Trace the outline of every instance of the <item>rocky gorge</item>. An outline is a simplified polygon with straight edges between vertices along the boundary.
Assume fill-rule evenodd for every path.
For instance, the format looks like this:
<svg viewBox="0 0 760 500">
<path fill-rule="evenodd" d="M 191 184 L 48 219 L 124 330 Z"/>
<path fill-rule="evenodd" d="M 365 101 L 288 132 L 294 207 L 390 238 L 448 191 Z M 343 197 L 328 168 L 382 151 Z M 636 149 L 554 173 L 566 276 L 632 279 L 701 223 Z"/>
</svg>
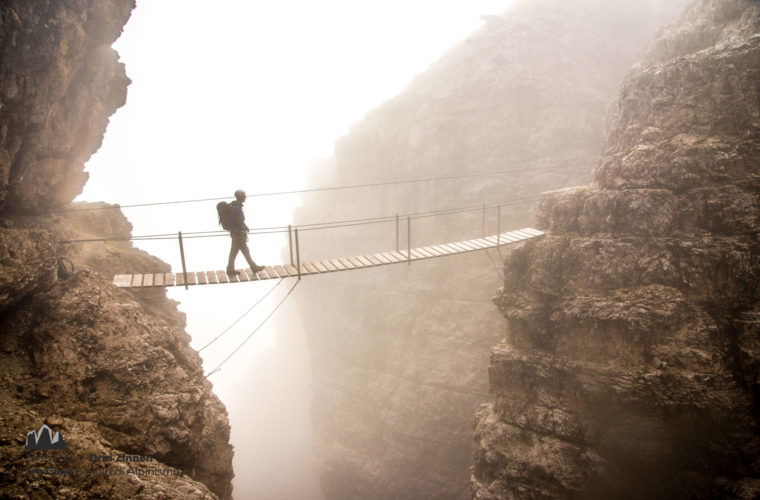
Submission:
<svg viewBox="0 0 760 500">
<path fill-rule="evenodd" d="M 483 26 L 413 80 L 405 91 L 371 112 L 336 143 L 335 155 L 313 170 L 312 184 L 359 184 L 390 180 L 452 176 L 440 181 L 305 196 L 296 223 L 408 214 L 413 246 L 470 238 L 496 230 L 496 209 L 502 230 L 534 224 L 548 233 L 544 238 L 495 252 L 316 277 L 299 287 L 296 317 L 286 327 L 304 329 L 311 353 L 315 466 L 326 498 L 756 498 L 760 493 L 758 424 L 760 349 L 760 246 L 758 242 L 760 130 L 760 8 L 755 0 L 605 1 L 518 0 L 505 14 L 484 17 Z M 122 241 L 81 242 L 109 235 L 129 238 L 132 227 L 115 205 L 71 203 L 86 181 L 83 165 L 100 145 L 110 115 L 125 102 L 129 79 L 112 46 L 135 5 L 133 0 L 10 0 L 0 3 L 0 381 L 0 497 L 9 498 L 231 498 L 232 452 L 227 412 L 204 377 L 199 354 L 190 347 L 184 317 L 163 290 L 123 291 L 109 283 L 114 270 L 168 271 L 168 265 Z M 301 234 L 305 259 L 393 249 L 394 227 L 350 225 Z M 67 450 L 34 455 L 25 449 L 29 433 L 45 425 L 65 438 Z M 73 277 L 57 271 L 60 256 L 74 261 Z"/>
<path fill-rule="evenodd" d="M 508 323 L 506 338 L 492 351 L 489 372 L 494 401 L 482 407 L 477 414 L 475 463 L 471 480 L 473 498 L 755 498 L 760 494 L 758 422 L 758 306 L 760 278 L 759 208 L 760 114 L 760 8 L 757 2 L 700 0 L 692 3 L 680 20 L 664 29 L 651 45 L 647 56 L 627 77 L 608 115 L 604 150 L 590 185 L 557 191 L 542 198 L 536 215 L 537 225 L 550 235 L 516 250 L 506 259 L 504 285 L 495 301 Z"/>
<path fill-rule="evenodd" d="M 128 237 L 132 228 L 115 205 L 71 203 L 87 179 L 83 164 L 99 148 L 110 115 L 125 102 L 129 79 L 112 46 L 135 5 L 133 0 L 67 0 L 63 1 L 5 1 L 0 4 L 0 326 L 0 497 L 11 498 L 230 498 L 232 489 L 232 454 L 226 410 L 204 378 L 199 355 L 189 346 L 189 337 L 184 331 L 184 318 L 162 290 L 134 293 L 114 288 L 109 279 L 119 265 L 155 272 L 168 269 L 167 265 L 124 242 L 75 243 L 79 240 L 111 234 Z M 26 434 L 45 425 L 64 437 L 67 449 L 42 453 L 25 450 Z M 71 277 L 57 272 L 59 257 L 70 258 L 77 272 Z"/>
<path fill-rule="evenodd" d="M 407 248 L 406 214 L 410 214 L 413 247 L 495 234 L 499 204 L 502 230 L 528 226 L 542 191 L 590 182 L 593 163 L 599 158 L 606 111 L 630 66 L 643 57 L 647 43 L 661 26 L 678 15 L 685 3 L 567 2 L 545 1 L 517 2 L 501 15 L 485 17 L 483 26 L 432 64 L 401 93 L 369 113 L 335 144 L 335 155 L 313 173 L 313 185 L 364 184 L 387 180 L 474 175 L 468 178 L 310 195 L 295 218 L 298 224 L 322 220 L 360 219 L 400 214 L 400 247 Z M 490 300 L 502 281 L 500 253 L 490 252 L 351 273 L 339 273 L 304 282 L 297 300 L 311 355 L 314 394 L 312 408 L 316 470 L 327 498 L 468 498 L 474 414 L 490 398 L 487 369 L 490 350 L 503 336 L 504 320 Z M 393 222 L 383 224 L 359 225 L 302 233 L 301 247 L 306 259 L 391 250 L 395 247 Z M 423 214 L 470 206 L 462 213 L 431 217 Z M 483 172 L 506 172 L 478 177 Z"/>
</svg>

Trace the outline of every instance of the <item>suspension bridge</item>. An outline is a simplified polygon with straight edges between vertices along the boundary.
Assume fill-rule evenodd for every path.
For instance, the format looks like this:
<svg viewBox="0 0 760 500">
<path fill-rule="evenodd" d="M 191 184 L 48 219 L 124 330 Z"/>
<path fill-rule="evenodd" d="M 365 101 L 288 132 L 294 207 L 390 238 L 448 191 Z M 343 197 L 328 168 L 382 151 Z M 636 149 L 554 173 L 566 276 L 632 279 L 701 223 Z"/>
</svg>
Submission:
<svg viewBox="0 0 760 500">
<path fill-rule="evenodd" d="M 411 262 L 500 247 L 543 236 L 544 232 L 528 227 L 522 229 L 475 239 L 459 241 L 416 248 L 398 249 L 394 251 L 350 257 L 328 259 L 301 263 L 296 230 L 296 262 L 286 265 L 265 266 L 263 270 L 253 274 L 251 269 L 239 269 L 237 276 L 228 276 L 225 271 L 219 270 L 192 272 L 186 270 L 176 273 L 139 273 L 114 275 L 113 282 L 116 286 L 125 288 L 167 287 L 234 283 L 295 277 L 299 279 L 304 276 L 359 269 Z M 183 253 L 180 233 L 180 248 Z M 184 252 L 182 258 L 184 269 Z"/>
</svg>

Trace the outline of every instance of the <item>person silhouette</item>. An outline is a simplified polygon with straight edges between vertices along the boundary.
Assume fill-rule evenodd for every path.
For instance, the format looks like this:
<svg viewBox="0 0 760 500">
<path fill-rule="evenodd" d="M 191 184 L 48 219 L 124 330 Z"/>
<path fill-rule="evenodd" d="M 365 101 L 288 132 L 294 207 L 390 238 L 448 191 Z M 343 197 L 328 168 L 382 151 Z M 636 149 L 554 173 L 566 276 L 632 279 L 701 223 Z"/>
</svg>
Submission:
<svg viewBox="0 0 760 500">
<path fill-rule="evenodd" d="M 246 199 L 246 193 L 242 190 L 238 190 L 234 193 L 236 200 L 230 204 L 230 208 L 228 216 L 228 224 L 231 241 L 231 246 L 226 273 L 230 276 L 235 276 L 239 273 L 235 270 L 235 262 L 238 252 L 242 253 L 253 273 L 256 273 L 264 269 L 264 266 L 258 266 L 251 257 L 247 242 L 248 238 L 247 234 L 249 229 L 245 223 L 245 216 L 243 212 L 243 205 Z"/>
</svg>

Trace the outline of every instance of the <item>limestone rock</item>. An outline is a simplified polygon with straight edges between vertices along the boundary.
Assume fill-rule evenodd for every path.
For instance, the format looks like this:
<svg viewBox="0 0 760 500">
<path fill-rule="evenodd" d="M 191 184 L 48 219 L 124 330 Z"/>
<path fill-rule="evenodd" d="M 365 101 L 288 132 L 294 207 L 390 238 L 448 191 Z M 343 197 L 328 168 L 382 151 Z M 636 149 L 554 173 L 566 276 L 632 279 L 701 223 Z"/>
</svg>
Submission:
<svg viewBox="0 0 760 500">
<path fill-rule="evenodd" d="M 0 314 L 13 305 L 17 304 L 32 292 L 44 289 L 52 284 L 56 278 L 56 264 L 54 247 L 50 233 L 43 230 L 26 230 L 13 228 L 5 229 L 0 227 Z"/>
<path fill-rule="evenodd" d="M 8 0 L 0 5 L 0 144 L 0 212 L 39 213 L 70 202 L 79 193 L 87 178 L 83 171 L 84 163 L 99 147 L 110 115 L 125 102 L 128 79 L 115 51 L 109 47 L 119 35 L 134 6 L 134 0 L 84 0 L 42 1 Z"/>
<path fill-rule="evenodd" d="M 484 406 L 477 416 L 475 461 L 471 481 L 473 498 L 613 498 L 720 497 L 753 498 L 760 492 L 760 439 L 758 435 L 757 366 L 757 308 L 760 301 L 760 241 L 758 162 L 760 158 L 760 5 L 745 0 L 697 1 L 652 44 L 649 56 L 628 76 L 609 115 L 605 149 L 591 185 L 549 193 L 541 202 L 536 220 L 551 236 L 514 251 L 506 261 L 504 287 L 494 300 L 508 321 L 507 339 L 492 351 L 489 382 L 496 401 Z"/>
<path fill-rule="evenodd" d="M 535 200 L 542 191 L 590 181 L 592 162 L 599 158 L 605 110 L 629 67 L 644 54 L 644 41 L 680 9 L 681 2 L 565 1 L 519 1 L 506 12 L 491 19 L 410 82 L 403 92 L 371 111 L 335 144 L 335 155 L 313 178 L 312 185 L 343 185 L 516 170 L 512 175 L 483 176 L 319 194 L 307 198 L 295 221 L 338 220 L 428 211 L 501 202 L 501 230 L 516 229 L 530 224 Z M 490 291 L 500 283 L 497 252 L 474 254 L 354 273 L 337 273 L 320 277 L 319 284 L 303 283 L 296 297 L 311 351 L 315 468 L 327 498 L 405 499 L 460 498 L 467 495 L 471 452 L 472 415 L 488 397 L 485 372 L 490 348 L 500 338 L 504 321 L 490 304 Z M 394 250 L 394 228 L 391 223 L 310 232 L 300 243 L 313 259 Z M 481 209 L 447 216 L 412 218 L 412 246 L 436 244 L 481 236 Z M 498 212 L 492 207 L 486 213 L 486 232 L 496 233 Z M 399 245 L 406 246 L 406 221 L 401 220 Z"/>
</svg>

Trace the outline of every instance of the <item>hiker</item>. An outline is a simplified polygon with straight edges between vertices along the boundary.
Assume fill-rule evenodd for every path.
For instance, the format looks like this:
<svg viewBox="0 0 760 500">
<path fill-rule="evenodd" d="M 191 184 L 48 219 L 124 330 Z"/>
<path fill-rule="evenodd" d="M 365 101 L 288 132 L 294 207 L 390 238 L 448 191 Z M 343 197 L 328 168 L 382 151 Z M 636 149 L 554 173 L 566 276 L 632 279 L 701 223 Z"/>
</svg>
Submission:
<svg viewBox="0 0 760 500">
<path fill-rule="evenodd" d="M 236 200 L 229 204 L 229 212 L 227 218 L 227 229 L 229 230 L 231 239 L 231 246 L 226 273 L 230 276 L 234 276 L 238 274 L 235 270 L 235 259 L 240 250 L 254 274 L 264 269 L 264 266 L 258 266 L 251 257 L 247 242 L 248 238 L 247 234 L 249 230 L 244 221 L 243 204 L 246 199 L 246 193 L 242 190 L 238 190 L 234 193 Z"/>
</svg>

